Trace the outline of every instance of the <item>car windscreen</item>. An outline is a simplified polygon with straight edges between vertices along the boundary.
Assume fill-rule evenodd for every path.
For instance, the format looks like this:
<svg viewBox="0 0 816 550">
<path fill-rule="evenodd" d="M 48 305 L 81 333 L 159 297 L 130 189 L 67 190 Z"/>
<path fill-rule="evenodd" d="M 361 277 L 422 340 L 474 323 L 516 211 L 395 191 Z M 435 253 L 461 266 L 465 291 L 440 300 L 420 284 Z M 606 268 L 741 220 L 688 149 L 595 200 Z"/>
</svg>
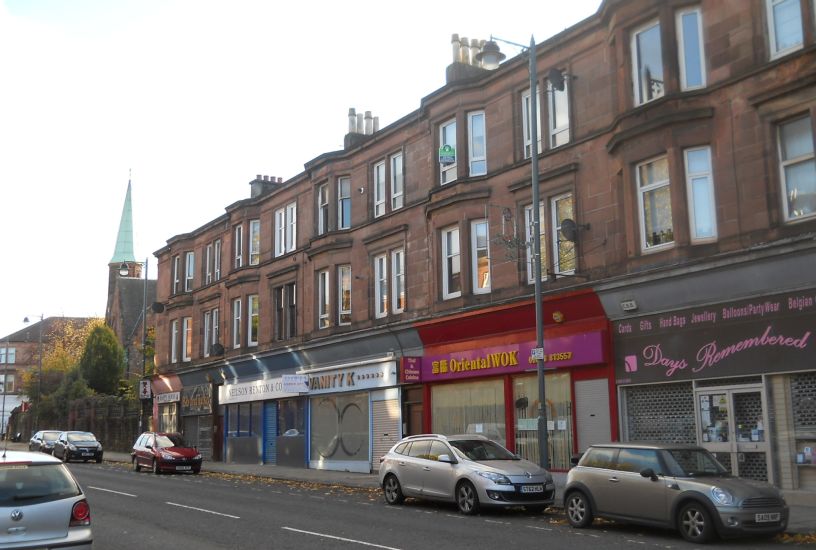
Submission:
<svg viewBox="0 0 816 550">
<path fill-rule="evenodd" d="M 64 465 L 57 463 L 47 464 L 12 465 L 0 465 L 0 506 L 12 506 L 37 503 L 63 499 L 80 495 L 81 491 Z"/>
<path fill-rule="evenodd" d="M 44 432 L 43 435 L 43 440 L 46 441 L 56 441 L 58 437 L 60 432 Z"/>
<path fill-rule="evenodd" d="M 68 434 L 67 438 L 69 442 L 95 442 L 96 440 L 93 434 Z"/>
<path fill-rule="evenodd" d="M 503 447 L 491 441 L 487 440 L 473 439 L 475 440 L 459 440 L 449 441 L 449 443 L 460 456 L 475 461 L 498 460 L 517 460 L 519 458 Z"/>
<path fill-rule="evenodd" d="M 729 475 L 728 470 L 722 466 L 710 452 L 704 449 L 668 449 L 666 453 L 669 468 L 673 475 L 683 477 L 722 476 Z"/>
<path fill-rule="evenodd" d="M 156 435 L 156 446 L 160 448 L 171 447 L 187 447 L 183 439 L 180 435 L 176 434 L 172 434 L 168 435 Z"/>
</svg>

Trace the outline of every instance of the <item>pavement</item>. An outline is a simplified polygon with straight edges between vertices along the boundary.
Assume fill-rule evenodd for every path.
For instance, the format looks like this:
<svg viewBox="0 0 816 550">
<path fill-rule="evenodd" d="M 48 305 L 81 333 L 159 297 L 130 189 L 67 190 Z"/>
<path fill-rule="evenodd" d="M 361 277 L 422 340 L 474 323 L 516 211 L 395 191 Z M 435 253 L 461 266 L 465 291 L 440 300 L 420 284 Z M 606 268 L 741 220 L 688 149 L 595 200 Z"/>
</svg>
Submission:
<svg viewBox="0 0 816 550">
<path fill-rule="evenodd" d="M 205 461 L 202 467 L 202 472 L 251 476 L 288 481 L 292 481 L 366 489 L 380 489 L 378 475 L 352 472 L 298 468 L 266 464 L 234 464 L 219 462 Z M 790 515 L 787 533 L 812 535 L 816 534 L 816 492 L 806 491 L 782 491 L 790 508 Z M 553 477 L 556 484 L 556 506 L 561 505 L 567 473 L 553 471 Z M 131 456 L 127 453 L 105 451 L 104 459 L 110 462 L 131 463 Z M 27 450 L 27 443 L 9 443 L 8 450 Z"/>
</svg>

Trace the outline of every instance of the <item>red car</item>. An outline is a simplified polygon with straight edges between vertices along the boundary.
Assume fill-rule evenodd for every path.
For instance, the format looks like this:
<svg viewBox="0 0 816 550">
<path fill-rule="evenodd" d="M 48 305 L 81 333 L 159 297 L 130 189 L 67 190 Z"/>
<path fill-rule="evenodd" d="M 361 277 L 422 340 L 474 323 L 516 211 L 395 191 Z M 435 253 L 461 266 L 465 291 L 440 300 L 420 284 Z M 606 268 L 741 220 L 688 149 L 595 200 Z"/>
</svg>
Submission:
<svg viewBox="0 0 816 550">
<path fill-rule="evenodd" d="M 196 475 L 201 471 L 202 457 L 196 448 L 186 444 L 180 433 L 145 432 L 138 437 L 131 452 L 133 469 L 138 472 L 142 467 L 149 468 L 155 474 L 166 472 L 191 472 Z"/>
</svg>

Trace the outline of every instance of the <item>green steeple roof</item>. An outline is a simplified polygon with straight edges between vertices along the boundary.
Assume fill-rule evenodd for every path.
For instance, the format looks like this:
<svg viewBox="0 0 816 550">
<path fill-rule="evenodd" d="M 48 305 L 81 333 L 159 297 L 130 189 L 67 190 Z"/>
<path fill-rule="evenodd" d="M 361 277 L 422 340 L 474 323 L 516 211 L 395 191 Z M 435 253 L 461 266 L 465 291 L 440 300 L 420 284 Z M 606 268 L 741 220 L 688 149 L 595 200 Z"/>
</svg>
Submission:
<svg viewBox="0 0 816 550">
<path fill-rule="evenodd" d="M 124 262 L 135 262 L 135 258 L 133 248 L 133 228 L 132 217 L 131 194 L 131 183 L 129 179 L 125 201 L 123 207 L 115 249 L 113 256 L 108 264 L 120 264 Z"/>
</svg>

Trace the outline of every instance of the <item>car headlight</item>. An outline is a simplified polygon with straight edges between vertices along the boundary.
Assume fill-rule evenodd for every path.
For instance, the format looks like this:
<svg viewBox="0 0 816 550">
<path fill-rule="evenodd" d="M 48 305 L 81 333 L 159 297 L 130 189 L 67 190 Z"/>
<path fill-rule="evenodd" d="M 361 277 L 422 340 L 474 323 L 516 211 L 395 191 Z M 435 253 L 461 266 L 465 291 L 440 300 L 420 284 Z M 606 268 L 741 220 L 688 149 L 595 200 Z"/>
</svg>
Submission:
<svg viewBox="0 0 816 550">
<path fill-rule="evenodd" d="M 72 451 L 76 451 L 77 449 L 75 445 L 71 444 L 69 444 L 68 447 L 68 449 Z"/>
<path fill-rule="evenodd" d="M 726 490 L 715 486 L 711 488 L 711 496 L 715 503 L 722 505 L 730 505 L 734 503 L 734 497 Z"/>
<path fill-rule="evenodd" d="M 492 481 L 497 484 L 504 485 L 510 485 L 512 484 L 508 477 L 505 476 L 505 475 L 494 472 L 486 471 L 477 472 L 480 476 L 488 479 Z"/>
<path fill-rule="evenodd" d="M 102 449 L 102 445 L 99 443 L 97 443 L 97 447 L 99 451 L 100 450 L 101 451 Z"/>
<path fill-rule="evenodd" d="M 198 454 L 193 457 L 193 460 L 200 460 L 202 459 L 202 455 L 200 454 Z"/>
<path fill-rule="evenodd" d="M 174 460 L 174 456 L 168 453 L 162 452 L 160 454 L 163 459 L 168 460 Z"/>
</svg>

